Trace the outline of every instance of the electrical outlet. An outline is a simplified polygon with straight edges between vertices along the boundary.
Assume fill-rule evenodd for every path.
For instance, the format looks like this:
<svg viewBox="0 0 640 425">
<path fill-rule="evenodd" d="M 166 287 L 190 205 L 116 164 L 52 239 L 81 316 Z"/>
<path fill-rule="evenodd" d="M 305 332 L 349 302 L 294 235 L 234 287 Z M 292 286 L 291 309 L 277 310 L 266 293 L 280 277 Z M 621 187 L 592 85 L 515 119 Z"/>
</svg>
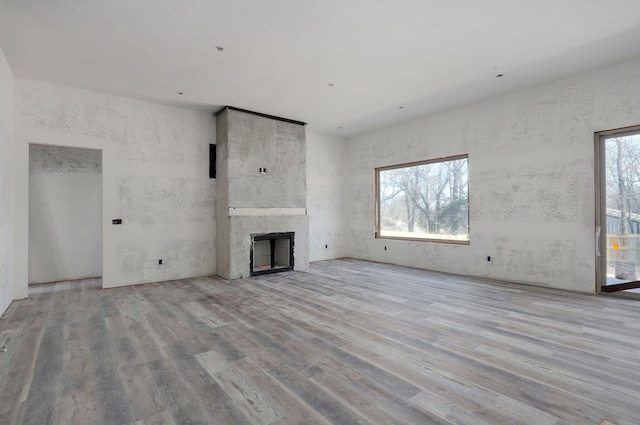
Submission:
<svg viewBox="0 0 640 425">
<path fill-rule="evenodd" d="M 162 265 L 163 264 L 163 260 L 161 259 L 159 259 L 158 262 L 159 265 Z"/>
<path fill-rule="evenodd" d="M 325 249 L 328 249 L 328 244 L 326 244 L 325 247 Z"/>
<path fill-rule="evenodd" d="M 491 256 L 487 256 L 487 262 L 490 262 L 491 260 Z"/>
</svg>

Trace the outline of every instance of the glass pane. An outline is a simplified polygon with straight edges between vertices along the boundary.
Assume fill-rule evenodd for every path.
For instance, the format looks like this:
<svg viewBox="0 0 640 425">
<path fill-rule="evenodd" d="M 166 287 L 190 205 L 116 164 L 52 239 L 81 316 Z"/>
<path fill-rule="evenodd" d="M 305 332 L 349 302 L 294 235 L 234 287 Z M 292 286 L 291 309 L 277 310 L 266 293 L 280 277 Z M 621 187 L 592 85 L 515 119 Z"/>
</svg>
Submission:
<svg viewBox="0 0 640 425">
<path fill-rule="evenodd" d="M 254 242 L 253 249 L 253 265 L 254 271 L 258 270 L 271 269 L 271 257 L 270 240 L 259 240 Z"/>
<path fill-rule="evenodd" d="M 379 235 L 388 237 L 415 238 L 468 241 L 468 158 L 428 163 L 379 171 L 378 180 L 379 210 Z"/>
<path fill-rule="evenodd" d="M 613 137 L 605 139 L 606 171 L 606 266 L 607 284 L 612 284 L 640 280 L 639 254 L 640 246 L 640 134 L 621 137 Z"/>
</svg>

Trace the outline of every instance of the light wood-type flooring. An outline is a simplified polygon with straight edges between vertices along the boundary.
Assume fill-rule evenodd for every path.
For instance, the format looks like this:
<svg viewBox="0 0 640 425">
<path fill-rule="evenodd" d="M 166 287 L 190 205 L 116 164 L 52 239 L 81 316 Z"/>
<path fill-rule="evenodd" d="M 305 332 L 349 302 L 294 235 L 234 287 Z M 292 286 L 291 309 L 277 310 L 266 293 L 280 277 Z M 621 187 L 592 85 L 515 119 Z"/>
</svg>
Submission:
<svg viewBox="0 0 640 425">
<path fill-rule="evenodd" d="M 610 423 L 618 425 L 640 425 L 640 301 L 515 285 L 354 260 L 335 260 L 313 263 L 309 273 L 289 272 L 230 281 L 214 278 L 198 278 L 105 290 L 92 280 L 31 287 L 31 298 L 13 303 L 0 321 L 0 374 L 0 424 L 377 424 L 495 424 L 572 425 Z"/>
</svg>

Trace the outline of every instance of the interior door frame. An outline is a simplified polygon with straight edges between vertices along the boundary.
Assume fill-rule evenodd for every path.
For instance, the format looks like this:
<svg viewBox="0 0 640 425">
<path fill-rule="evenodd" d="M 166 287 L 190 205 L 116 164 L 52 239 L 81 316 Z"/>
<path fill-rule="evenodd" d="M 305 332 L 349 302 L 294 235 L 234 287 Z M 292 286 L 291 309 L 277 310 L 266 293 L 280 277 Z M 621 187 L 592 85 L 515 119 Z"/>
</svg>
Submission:
<svg viewBox="0 0 640 425">
<path fill-rule="evenodd" d="M 116 235 L 111 227 L 108 218 L 118 211 L 117 204 L 117 182 L 115 177 L 116 149 L 114 142 L 103 139 L 82 134 L 76 134 L 64 132 L 44 132 L 40 130 L 24 129 L 21 134 L 20 141 L 14 148 L 14 174 L 13 191 L 14 213 L 15 219 L 13 237 L 13 300 L 28 298 L 28 249 L 29 227 L 28 223 L 29 205 L 29 145 L 34 144 L 102 150 L 102 188 L 103 194 L 102 213 L 103 221 L 102 242 L 103 246 L 102 263 L 102 288 L 116 287 L 118 265 L 113 253 L 117 242 Z"/>
<path fill-rule="evenodd" d="M 594 143 L 595 201 L 595 270 L 596 274 L 595 285 L 595 292 L 598 293 L 602 292 L 603 281 L 606 277 L 606 214 L 606 152 L 604 140 L 614 135 L 619 136 L 634 135 L 640 133 L 640 125 L 632 126 L 600 131 L 594 133 Z"/>
<path fill-rule="evenodd" d="M 101 205 L 99 210 L 100 214 L 100 242 L 99 240 L 101 254 L 100 255 L 100 267 L 101 275 L 95 278 L 103 279 L 104 271 L 104 233 L 105 229 L 104 210 L 105 195 L 104 190 L 104 177 L 103 173 L 104 167 L 104 149 L 97 147 L 83 147 L 69 146 L 58 144 L 28 142 L 28 157 L 29 171 L 31 168 L 31 146 L 38 146 L 51 147 L 65 149 L 87 150 L 100 152 L 100 194 Z M 28 235 L 32 233 L 31 212 L 32 206 L 29 201 L 27 215 L 28 216 L 27 225 Z M 27 248 L 27 277 L 29 277 L 30 270 L 29 263 L 32 254 Z M 29 172 L 27 186 L 30 197 L 32 178 L 30 171 Z M 27 240 L 27 247 L 31 246 L 28 238 Z M 31 284 L 28 278 L 27 283 L 27 287 Z M 93 279 L 91 277 L 78 279 Z"/>
</svg>

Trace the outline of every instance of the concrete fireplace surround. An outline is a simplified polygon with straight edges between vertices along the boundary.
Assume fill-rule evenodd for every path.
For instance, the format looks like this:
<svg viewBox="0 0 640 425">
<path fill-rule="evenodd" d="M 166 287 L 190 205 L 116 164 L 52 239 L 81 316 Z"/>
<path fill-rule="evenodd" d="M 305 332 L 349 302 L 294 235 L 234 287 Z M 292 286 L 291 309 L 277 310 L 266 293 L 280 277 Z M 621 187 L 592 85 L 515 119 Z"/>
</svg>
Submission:
<svg viewBox="0 0 640 425">
<path fill-rule="evenodd" d="M 309 221 L 306 208 L 307 198 L 306 167 L 306 140 L 304 124 L 227 107 L 216 115 L 217 140 L 216 177 L 216 204 L 217 274 L 227 280 L 250 276 L 251 234 L 295 232 L 294 269 L 306 271 L 309 267 L 308 253 L 309 247 Z"/>
</svg>

